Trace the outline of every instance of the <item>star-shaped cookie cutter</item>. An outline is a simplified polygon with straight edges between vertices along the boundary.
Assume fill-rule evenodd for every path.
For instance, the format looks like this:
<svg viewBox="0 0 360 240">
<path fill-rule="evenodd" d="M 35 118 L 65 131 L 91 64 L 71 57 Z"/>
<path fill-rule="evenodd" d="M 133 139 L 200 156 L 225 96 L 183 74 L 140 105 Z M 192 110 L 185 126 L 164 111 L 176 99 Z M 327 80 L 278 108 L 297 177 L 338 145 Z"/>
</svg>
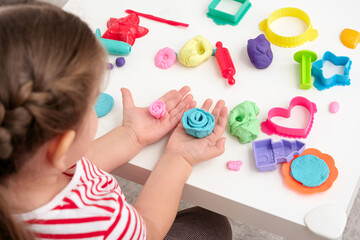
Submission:
<svg viewBox="0 0 360 240">
<path fill-rule="evenodd" d="M 331 52 L 329 51 L 324 53 L 323 58 L 313 63 L 311 73 L 314 78 L 314 85 L 317 89 L 321 91 L 330 88 L 334 86 L 343 86 L 350 85 L 350 81 L 349 74 L 351 68 L 352 62 L 349 57 L 343 56 L 337 56 Z M 322 69 L 326 60 L 332 63 L 337 66 L 344 66 L 344 72 L 342 75 L 336 74 L 328 78 L 325 77 Z"/>
</svg>

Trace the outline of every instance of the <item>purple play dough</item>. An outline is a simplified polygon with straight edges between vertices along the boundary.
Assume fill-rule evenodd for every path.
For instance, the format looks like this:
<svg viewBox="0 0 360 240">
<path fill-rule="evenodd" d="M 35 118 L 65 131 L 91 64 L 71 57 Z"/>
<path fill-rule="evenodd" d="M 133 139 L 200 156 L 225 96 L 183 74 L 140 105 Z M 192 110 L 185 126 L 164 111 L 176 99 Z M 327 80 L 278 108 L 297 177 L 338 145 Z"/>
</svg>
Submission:
<svg viewBox="0 0 360 240">
<path fill-rule="evenodd" d="M 250 60 L 255 67 L 259 69 L 263 69 L 268 67 L 271 63 L 273 58 L 273 54 L 271 50 L 270 43 L 266 38 L 264 34 L 260 34 L 257 38 L 248 40 L 247 50 Z"/>
</svg>

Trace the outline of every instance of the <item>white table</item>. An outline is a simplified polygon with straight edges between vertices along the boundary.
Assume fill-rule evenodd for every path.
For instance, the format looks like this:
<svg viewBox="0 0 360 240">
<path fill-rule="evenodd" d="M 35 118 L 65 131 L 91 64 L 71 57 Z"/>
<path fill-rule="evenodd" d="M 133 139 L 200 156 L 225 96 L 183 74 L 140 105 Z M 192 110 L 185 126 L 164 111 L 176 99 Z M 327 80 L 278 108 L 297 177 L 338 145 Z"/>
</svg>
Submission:
<svg viewBox="0 0 360 240">
<path fill-rule="evenodd" d="M 210 96 L 213 100 L 224 99 L 229 109 L 246 100 L 254 101 L 260 108 L 259 120 L 264 121 L 270 109 L 277 106 L 287 108 L 291 99 L 296 96 L 303 96 L 316 103 L 318 111 L 315 115 L 314 125 L 309 135 L 304 141 L 308 148 L 313 147 L 331 155 L 335 160 L 340 175 L 328 191 L 310 195 L 303 195 L 289 188 L 284 182 L 280 169 L 269 172 L 259 172 L 255 166 L 251 144 L 240 144 L 236 138 L 227 133 L 226 151 L 222 156 L 196 166 L 186 184 L 182 198 L 187 201 L 244 222 L 278 234 L 291 239 L 318 239 L 306 227 L 303 220 L 305 214 L 317 207 L 329 204 L 339 204 L 348 215 L 359 187 L 360 163 L 356 150 L 358 146 L 360 109 L 360 45 L 354 50 L 344 47 L 338 38 L 344 27 L 360 31 L 359 0 L 330 1 L 314 1 L 308 0 L 292 2 L 281 0 L 265 1 L 253 0 L 249 11 L 237 26 L 219 26 L 206 16 L 209 1 L 201 0 L 168 1 L 164 0 L 149 1 L 143 0 L 69 0 L 64 9 L 79 15 L 94 30 L 99 27 L 103 33 L 106 29 L 106 21 L 111 17 L 126 17 L 125 8 L 191 24 L 188 28 L 176 27 L 142 18 L 139 25 L 149 28 L 149 32 L 145 37 L 136 39 L 130 55 L 126 57 L 126 65 L 122 68 L 116 68 L 109 73 L 109 82 L 105 91 L 115 98 L 115 106 L 111 113 L 100 119 L 97 137 L 101 136 L 122 122 L 122 103 L 119 88 L 124 87 L 130 88 L 137 106 L 147 106 L 168 90 L 188 85 L 199 105 Z M 258 27 L 259 23 L 277 9 L 288 6 L 300 8 L 310 16 L 314 28 L 319 31 L 318 39 L 295 48 L 283 48 L 272 45 L 274 60 L 268 69 L 258 70 L 250 63 L 246 49 L 248 39 L 257 37 L 261 32 Z M 178 62 L 170 69 L 164 70 L 155 67 L 154 60 L 157 51 L 164 47 L 170 47 L 178 52 L 187 41 L 200 34 L 214 45 L 220 40 L 230 52 L 237 71 L 235 78 L 238 82 L 233 86 L 228 86 L 226 80 L 222 78 L 215 57 L 195 68 L 186 68 Z M 320 92 L 314 86 L 309 90 L 299 89 L 300 67 L 293 59 L 293 53 L 304 49 L 316 51 L 320 60 L 324 52 L 329 50 L 339 56 L 348 56 L 353 62 L 351 73 L 351 86 L 336 87 Z M 167 138 L 146 148 L 130 162 L 114 172 L 125 178 L 143 184 L 164 150 Z M 240 160 L 244 163 L 239 173 L 225 169 L 228 160 Z M 273 27 L 282 34 L 286 33 L 296 20 L 290 19 L 288 23 L 283 20 Z M 341 108 L 337 114 L 331 114 L 328 109 L 330 101 L 340 102 Z M 291 27 L 292 35 L 302 31 L 297 27 Z M 261 131 L 258 140 L 271 137 Z M 297 108 L 293 114 L 300 116 L 303 109 Z M 282 138 L 274 135 L 271 138 L 277 141 Z M 294 120 L 289 124 L 301 124 L 298 120 Z M 110 55 L 110 61 L 114 62 L 115 57 Z"/>
</svg>

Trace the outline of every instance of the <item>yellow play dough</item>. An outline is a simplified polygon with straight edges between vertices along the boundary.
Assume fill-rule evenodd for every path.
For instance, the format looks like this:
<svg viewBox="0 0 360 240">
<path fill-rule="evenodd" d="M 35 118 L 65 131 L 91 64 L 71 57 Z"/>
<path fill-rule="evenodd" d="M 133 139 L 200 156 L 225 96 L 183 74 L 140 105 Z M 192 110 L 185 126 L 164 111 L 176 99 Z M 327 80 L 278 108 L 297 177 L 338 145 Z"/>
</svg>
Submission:
<svg viewBox="0 0 360 240">
<path fill-rule="evenodd" d="M 195 67 L 199 65 L 208 59 L 212 54 L 213 50 L 211 45 L 209 41 L 199 35 L 189 40 L 182 48 L 179 53 L 178 58 L 181 63 L 185 66 L 190 67 Z"/>
</svg>

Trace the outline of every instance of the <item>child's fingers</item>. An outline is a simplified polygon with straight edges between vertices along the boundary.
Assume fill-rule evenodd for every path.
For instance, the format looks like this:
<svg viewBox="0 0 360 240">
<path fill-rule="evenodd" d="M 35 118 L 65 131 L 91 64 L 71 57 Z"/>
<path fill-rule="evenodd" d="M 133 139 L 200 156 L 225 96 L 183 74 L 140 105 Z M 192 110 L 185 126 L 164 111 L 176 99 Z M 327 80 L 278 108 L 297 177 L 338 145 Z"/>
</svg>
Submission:
<svg viewBox="0 0 360 240">
<path fill-rule="evenodd" d="M 160 99 L 161 100 L 166 104 L 169 100 L 170 99 L 171 99 L 173 95 L 178 91 L 175 90 L 171 90 L 169 91 L 163 95 Z"/>
<path fill-rule="evenodd" d="M 224 132 L 226 126 L 227 120 L 227 106 L 226 108 L 225 106 L 221 108 L 216 124 L 213 131 L 215 139 L 221 136 Z"/>
<path fill-rule="evenodd" d="M 225 105 L 225 102 L 223 100 L 219 100 L 216 104 L 212 112 L 213 117 L 214 115 L 215 121 L 216 123 L 218 118 L 219 117 L 220 111 Z"/>
<path fill-rule="evenodd" d="M 187 86 L 185 86 L 171 96 L 171 98 L 169 98 L 167 102 L 163 102 L 166 104 L 166 108 L 168 112 L 169 112 L 176 107 L 179 103 L 190 90 L 191 89 Z"/>
<path fill-rule="evenodd" d="M 135 106 L 134 103 L 131 93 L 127 88 L 121 88 L 122 97 L 123 103 L 123 108 L 130 108 Z"/>
<path fill-rule="evenodd" d="M 186 109 L 189 104 L 193 99 L 193 96 L 191 94 L 187 94 L 189 95 L 186 95 L 184 99 L 182 99 L 182 101 L 173 109 L 169 112 L 170 116 L 172 117 L 183 110 L 184 109 Z"/>
<path fill-rule="evenodd" d="M 178 112 L 176 117 L 172 117 L 172 111 L 170 116 L 171 117 L 170 121 L 173 121 L 179 122 L 178 126 L 179 125 L 181 124 L 181 128 L 182 126 L 181 119 L 184 114 L 184 112 L 185 112 L 190 109 L 196 107 L 196 102 L 195 100 L 191 100 L 191 102 L 185 106 L 185 108 L 180 111 L 182 112 Z M 189 96 L 191 96 L 192 99 L 192 95 L 189 95 L 184 98 L 187 98 Z M 172 119 L 174 118 L 174 120 Z M 185 102 L 185 99 L 184 100 Z"/>
<path fill-rule="evenodd" d="M 212 99 L 206 99 L 206 100 L 203 104 L 201 108 L 206 111 L 210 111 L 209 110 L 212 104 Z"/>
<path fill-rule="evenodd" d="M 186 110 L 188 110 L 196 107 L 196 103 L 197 104 L 195 100 L 192 100 L 188 106 Z"/>
<path fill-rule="evenodd" d="M 215 145 L 210 146 L 209 152 L 208 150 L 207 153 L 208 153 L 206 157 L 207 158 L 209 159 L 219 156 L 224 153 L 225 149 L 225 142 L 226 140 L 224 136 L 216 141 Z"/>
</svg>

